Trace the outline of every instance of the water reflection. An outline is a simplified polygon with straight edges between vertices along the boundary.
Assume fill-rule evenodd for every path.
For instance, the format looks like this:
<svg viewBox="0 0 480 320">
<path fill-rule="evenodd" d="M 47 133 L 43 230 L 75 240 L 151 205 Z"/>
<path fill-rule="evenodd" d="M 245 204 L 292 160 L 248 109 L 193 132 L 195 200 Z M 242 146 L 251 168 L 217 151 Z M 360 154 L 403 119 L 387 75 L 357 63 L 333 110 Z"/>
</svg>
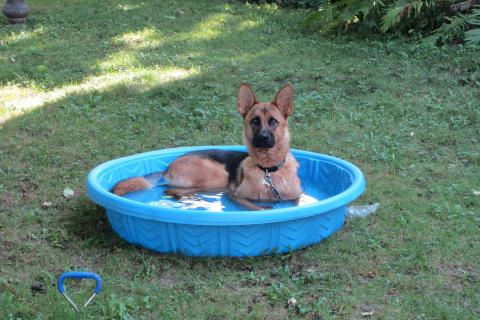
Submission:
<svg viewBox="0 0 480 320">
<path fill-rule="evenodd" d="M 174 208 L 186 210 L 203 210 L 213 212 L 219 212 L 239 210 L 246 210 L 246 209 L 231 201 L 227 195 L 221 192 L 217 193 L 205 193 L 183 198 L 176 200 L 169 196 L 161 196 L 161 200 L 145 201 L 150 205 L 154 206 Z M 268 203 L 256 203 L 262 205 L 268 205 L 275 209 L 312 204 L 319 201 L 316 197 L 304 193 L 300 197 L 298 202 L 292 201 L 287 201 Z"/>
<path fill-rule="evenodd" d="M 156 201 L 151 201 L 147 203 L 153 206 L 157 206 L 190 210 L 204 210 L 214 212 L 223 212 L 225 208 L 222 199 L 222 193 L 218 193 L 216 194 L 205 194 L 192 196 L 188 197 L 184 197 L 178 200 L 170 199 L 172 198 L 163 199 Z"/>
</svg>

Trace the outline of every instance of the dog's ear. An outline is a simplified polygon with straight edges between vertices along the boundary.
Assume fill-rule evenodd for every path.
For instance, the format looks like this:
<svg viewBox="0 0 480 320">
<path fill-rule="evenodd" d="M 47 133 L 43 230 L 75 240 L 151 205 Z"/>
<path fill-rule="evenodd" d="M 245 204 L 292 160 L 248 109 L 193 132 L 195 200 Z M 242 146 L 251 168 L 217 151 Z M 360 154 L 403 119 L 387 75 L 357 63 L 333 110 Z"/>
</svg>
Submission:
<svg viewBox="0 0 480 320">
<path fill-rule="evenodd" d="M 256 97 L 250 86 L 244 83 L 241 83 L 238 90 L 237 97 L 237 108 L 238 112 L 243 116 L 241 117 L 245 117 L 256 102 Z"/>
<path fill-rule="evenodd" d="M 286 85 L 282 87 L 276 95 L 272 103 L 276 105 L 282 113 L 284 116 L 286 118 L 292 114 L 294 109 L 293 105 L 294 97 L 294 89 L 292 85 L 288 83 Z"/>
</svg>

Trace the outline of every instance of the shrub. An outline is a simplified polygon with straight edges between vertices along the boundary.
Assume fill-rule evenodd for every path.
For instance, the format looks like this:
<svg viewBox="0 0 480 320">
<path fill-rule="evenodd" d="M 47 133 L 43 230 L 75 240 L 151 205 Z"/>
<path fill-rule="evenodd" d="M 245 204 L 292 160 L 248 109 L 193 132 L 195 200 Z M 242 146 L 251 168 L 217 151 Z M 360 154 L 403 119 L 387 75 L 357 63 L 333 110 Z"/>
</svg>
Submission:
<svg viewBox="0 0 480 320">
<path fill-rule="evenodd" d="M 327 0 L 243 0 L 243 2 L 259 4 L 268 3 L 272 3 L 276 4 L 280 7 L 287 8 L 318 8 L 322 5 L 329 1 Z"/>
<path fill-rule="evenodd" d="M 330 0 L 318 6 L 317 10 L 309 14 L 304 22 L 304 28 L 311 30 L 318 30 L 326 32 L 345 32 L 363 30 L 382 33 L 396 33 L 421 35 L 427 39 L 442 43 L 446 41 L 455 42 L 465 41 L 471 44 L 480 44 L 480 7 L 476 6 L 480 0 L 470 0 L 464 1 L 450 0 Z"/>
</svg>

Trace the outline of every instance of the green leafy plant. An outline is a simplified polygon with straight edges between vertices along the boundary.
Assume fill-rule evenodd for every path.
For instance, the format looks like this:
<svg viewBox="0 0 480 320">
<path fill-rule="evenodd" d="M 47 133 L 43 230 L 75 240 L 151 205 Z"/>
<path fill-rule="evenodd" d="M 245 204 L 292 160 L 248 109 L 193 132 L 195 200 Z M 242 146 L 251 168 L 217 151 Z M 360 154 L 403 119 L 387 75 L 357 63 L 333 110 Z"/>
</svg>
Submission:
<svg viewBox="0 0 480 320">
<path fill-rule="evenodd" d="M 476 29 L 469 30 L 465 32 L 465 39 L 467 43 L 472 44 L 476 44 L 480 43 L 480 28 L 476 28 Z"/>
<path fill-rule="evenodd" d="M 279 6 L 279 7 L 288 8 L 315 8 L 322 4 L 326 2 L 325 0 L 243 0 L 243 2 L 250 3 L 260 4 L 269 3 L 273 3 Z"/>
<path fill-rule="evenodd" d="M 382 17 L 381 30 L 384 33 L 395 28 L 404 21 L 412 17 L 418 17 L 426 7 L 427 8 L 431 7 L 435 5 L 435 1 L 429 0 L 420 0 L 414 1 L 398 0 L 391 5 L 387 7 Z"/>
<path fill-rule="evenodd" d="M 447 22 L 442 24 L 434 33 L 434 39 L 438 40 L 441 36 L 443 39 L 450 40 L 461 39 L 465 38 L 466 41 L 471 44 L 480 43 L 480 7 L 477 7 L 470 12 L 466 14 L 458 14 L 452 17 L 446 17 Z"/>
<path fill-rule="evenodd" d="M 417 34 L 427 39 L 440 40 L 450 42 L 460 42 L 464 40 L 470 44 L 480 43 L 480 8 L 473 6 L 478 0 L 472 0 L 460 2 L 455 0 L 438 1 L 430 0 L 386 0 L 382 1 L 374 0 L 329 0 L 331 1 L 319 7 L 316 11 L 310 13 L 304 21 L 303 27 L 308 30 L 319 30 L 323 32 L 330 32 L 343 33 L 362 29 L 380 33 Z"/>
<path fill-rule="evenodd" d="M 369 0 L 341 0 L 339 1 L 333 1 L 323 6 L 316 11 L 309 14 L 303 24 L 304 29 L 313 30 L 318 29 L 324 31 L 338 30 L 340 32 L 344 32 L 356 27 L 361 23 L 370 28 L 377 28 L 376 17 L 380 14 L 381 2 Z"/>
<path fill-rule="evenodd" d="M 102 311 L 103 315 L 110 319 L 128 320 L 133 319 L 129 312 L 129 310 L 133 309 L 134 303 L 133 298 L 130 297 L 126 299 L 124 298 L 117 298 L 116 294 L 112 293 L 107 300 L 106 305 L 102 306 Z"/>
</svg>

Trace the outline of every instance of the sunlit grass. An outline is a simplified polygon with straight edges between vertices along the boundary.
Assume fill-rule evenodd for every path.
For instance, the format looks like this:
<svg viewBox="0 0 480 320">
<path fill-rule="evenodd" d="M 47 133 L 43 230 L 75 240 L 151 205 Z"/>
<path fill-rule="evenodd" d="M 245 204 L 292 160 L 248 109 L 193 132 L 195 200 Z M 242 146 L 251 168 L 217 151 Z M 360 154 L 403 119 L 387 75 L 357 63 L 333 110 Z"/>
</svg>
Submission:
<svg viewBox="0 0 480 320">
<path fill-rule="evenodd" d="M 93 91 L 101 93 L 114 87 L 121 85 L 132 88 L 140 93 L 171 81 L 178 80 L 183 80 L 198 73 L 194 68 L 189 70 L 176 68 L 170 69 L 157 68 L 155 69 L 130 69 L 126 72 L 108 73 L 104 75 L 86 78 L 85 80 L 78 84 L 67 85 L 50 91 L 42 91 L 16 86 L 9 86 L 3 87 L 0 96 L 0 111 L 4 113 L 0 116 L 0 123 L 8 120 L 12 117 L 17 116 L 49 103 L 53 103 L 70 95 L 75 94 L 87 94 Z"/>
<path fill-rule="evenodd" d="M 134 4 L 127 3 L 119 4 L 118 3 L 118 7 L 122 10 L 127 12 L 132 10 L 140 8 L 145 5 L 143 1 L 138 1 L 138 3 Z"/>
<path fill-rule="evenodd" d="M 115 44 L 121 45 L 125 48 L 128 48 L 136 50 L 140 50 L 145 48 L 154 47 L 159 47 L 163 43 L 162 36 L 158 30 L 149 27 L 140 31 L 134 32 L 128 32 L 114 38 Z"/>
<path fill-rule="evenodd" d="M 14 43 L 18 41 L 24 41 L 36 39 L 38 40 L 41 36 L 45 34 L 45 29 L 41 26 L 37 27 L 32 30 L 24 30 L 24 27 L 20 26 L 16 26 L 18 27 L 10 27 L 12 28 L 10 33 L 2 38 L 3 43 Z"/>
<path fill-rule="evenodd" d="M 246 27 L 252 27 L 259 24 L 260 22 L 249 21 L 247 22 L 243 21 L 241 25 L 231 25 L 230 21 L 234 19 L 231 14 L 223 13 L 219 13 L 211 16 L 199 23 L 197 25 L 191 32 L 183 34 L 181 37 L 184 39 L 208 40 L 212 40 L 219 37 L 224 34 L 232 31 L 237 32 Z"/>
</svg>

